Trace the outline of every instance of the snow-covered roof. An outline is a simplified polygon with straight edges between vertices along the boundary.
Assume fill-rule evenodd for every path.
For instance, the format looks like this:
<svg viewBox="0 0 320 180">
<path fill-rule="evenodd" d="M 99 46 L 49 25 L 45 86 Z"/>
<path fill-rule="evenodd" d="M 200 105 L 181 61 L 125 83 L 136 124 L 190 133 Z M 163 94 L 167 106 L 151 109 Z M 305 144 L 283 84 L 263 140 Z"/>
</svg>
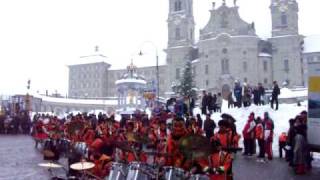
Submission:
<svg viewBox="0 0 320 180">
<path fill-rule="evenodd" d="M 109 63 L 107 63 L 107 57 L 101 54 L 92 54 L 94 55 L 82 56 L 76 61 L 68 65 L 70 66 L 79 65 L 88 64 L 101 63 L 105 63 L 109 65 Z"/>
<path fill-rule="evenodd" d="M 109 100 L 103 100 L 85 99 L 77 99 L 63 98 L 59 98 L 44 96 L 37 94 L 33 94 L 33 96 L 37 98 L 41 98 L 43 100 L 41 101 L 52 102 L 58 103 L 75 104 L 79 104 L 96 105 L 117 105 L 118 103 L 119 102 L 115 99 Z"/>
<path fill-rule="evenodd" d="M 268 53 L 265 53 L 261 52 L 261 54 L 260 52 L 258 56 L 261 57 L 272 57 L 272 55 Z"/>
<path fill-rule="evenodd" d="M 125 79 L 121 79 L 116 81 L 115 83 L 116 85 L 124 83 L 135 83 L 142 84 L 146 84 L 146 81 L 141 79 L 138 79 L 129 78 Z"/>
<path fill-rule="evenodd" d="M 320 52 L 320 35 L 313 35 L 305 37 L 304 42 L 304 53 L 307 53 Z"/>
</svg>

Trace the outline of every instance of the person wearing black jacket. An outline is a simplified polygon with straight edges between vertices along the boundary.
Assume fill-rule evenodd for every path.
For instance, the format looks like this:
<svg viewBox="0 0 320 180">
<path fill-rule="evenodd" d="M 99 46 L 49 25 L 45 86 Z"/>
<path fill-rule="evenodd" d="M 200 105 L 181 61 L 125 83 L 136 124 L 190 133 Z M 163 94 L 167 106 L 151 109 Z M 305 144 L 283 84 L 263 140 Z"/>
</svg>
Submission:
<svg viewBox="0 0 320 180">
<path fill-rule="evenodd" d="M 206 113 L 207 115 L 208 100 L 208 96 L 205 90 L 204 89 L 203 94 L 201 105 L 201 113 L 205 115 Z"/>
<path fill-rule="evenodd" d="M 213 136 L 214 132 L 214 130 L 216 127 L 216 126 L 215 122 L 211 119 L 209 113 L 208 115 L 207 113 L 206 118 L 204 122 L 204 130 L 207 138 L 209 139 Z"/>
<path fill-rule="evenodd" d="M 276 109 L 274 110 L 278 110 L 279 103 L 278 102 L 278 97 L 280 93 L 280 89 L 277 83 L 277 81 L 274 81 L 273 83 L 274 85 L 272 93 L 271 106 L 272 110 L 274 106 L 273 104 L 276 103 Z"/>
<path fill-rule="evenodd" d="M 208 106 L 209 114 L 212 114 L 213 110 L 214 112 L 216 101 L 216 97 L 212 96 L 212 93 L 209 93 L 208 96 Z"/>
</svg>

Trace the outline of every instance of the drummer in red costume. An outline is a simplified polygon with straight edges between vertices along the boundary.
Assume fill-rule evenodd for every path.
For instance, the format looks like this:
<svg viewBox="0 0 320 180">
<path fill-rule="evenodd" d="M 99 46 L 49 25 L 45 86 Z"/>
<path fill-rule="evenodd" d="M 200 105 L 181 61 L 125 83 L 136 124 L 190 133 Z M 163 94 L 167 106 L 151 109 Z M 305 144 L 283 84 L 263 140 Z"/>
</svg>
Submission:
<svg viewBox="0 0 320 180">
<path fill-rule="evenodd" d="M 35 124 L 34 130 L 35 129 L 34 135 L 35 141 L 35 147 L 37 148 L 39 142 L 40 142 L 48 138 L 48 134 L 46 132 L 45 127 L 42 121 L 39 118 Z"/>
<path fill-rule="evenodd" d="M 134 131 L 134 123 L 131 121 L 129 121 L 126 126 L 126 132 L 124 136 L 122 136 L 123 140 L 124 143 L 128 143 L 128 146 L 130 146 L 130 150 L 126 151 L 127 150 L 122 150 L 121 156 L 120 159 L 124 161 L 130 162 L 137 161 L 146 162 L 147 160 L 147 156 L 142 151 L 141 146 L 142 146 L 136 139 L 136 135 Z"/>
<path fill-rule="evenodd" d="M 167 160 L 166 165 L 170 166 L 181 167 L 183 166 L 183 162 L 184 158 L 180 151 L 179 152 L 178 142 L 180 138 L 186 135 L 186 131 L 184 125 L 183 119 L 181 118 L 177 118 L 173 123 L 173 128 L 172 133 L 168 136 L 167 145 L 167 152 L 172 156 L 167 158 Z"/>
</svg>

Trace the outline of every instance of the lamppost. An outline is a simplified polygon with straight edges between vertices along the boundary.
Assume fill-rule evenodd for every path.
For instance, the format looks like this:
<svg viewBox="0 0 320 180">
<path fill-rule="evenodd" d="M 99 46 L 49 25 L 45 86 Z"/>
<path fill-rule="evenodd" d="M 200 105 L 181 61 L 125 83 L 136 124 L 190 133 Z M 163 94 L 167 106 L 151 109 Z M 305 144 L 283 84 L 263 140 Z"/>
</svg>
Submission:
<svg viewBox="0 0 320 180">
<path fill-rule="evenodd" d="M 147 43 L 152 45 L 155 50 L 156 56 L 156 82 L 157 80 L 156 84 L 157 98 L 156 96 L 157 101 L 157 105 L 159 105 L 160 100 L 160 96 L 159 93 L 160 95 L 159 84 L 159 62 L 158 49 L 156 45 L 151 41 L 146 41 L 142 43 L 140 47 L 140 51 L 139 54 L 141 57 L 144 53 L 143 54 L 142 49 L 141 47 L 146 44 L 147 44 Z"/>
</svg>

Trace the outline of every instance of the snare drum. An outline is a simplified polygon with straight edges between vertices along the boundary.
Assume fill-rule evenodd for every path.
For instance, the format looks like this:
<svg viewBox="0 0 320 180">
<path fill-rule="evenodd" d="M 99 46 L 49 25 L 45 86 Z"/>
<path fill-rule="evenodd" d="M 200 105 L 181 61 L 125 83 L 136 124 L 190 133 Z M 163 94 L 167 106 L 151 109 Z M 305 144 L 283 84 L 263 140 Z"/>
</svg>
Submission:
<svg viewBox="0 0 320 180">
<path fill-rule="evenodd" d="M 146 164 L 141 162 L 131 162 L 129 165 L 129 169 L 128 174 L 126 180 L 148 180 L 152 179 L 152 175 L 150 171 L 150 167 Z"/>
<path fill-rule="evenodd" d="M 171 166 L 164 166 L 163 169 L 164 169 L 165 179 L 168 180 L 183 180 L 187 177 L 185 177 L 186 172 L 183 169 Z"/>
<path fill-rule="evenodd" d="M 190 180 L 210 180 L 210 179 L 207 175 L 199 174 L 194 174 L 190 176 Z"/>
<path fill-rule="evenodd" d="M 126 177 L 128 173 L 128 168 L 126 164 L 114 162 L 112 163 L 111 172 L 110 170 L 109 177 L 105 180 L 126 180 Z"/>
<path fill-rule="evenodd" d="M 88 156 L 88 147 L 85 142 L 76 142 L 74 146 L 74 149 L 76 153 L 84 157 L 85 158 L 89 157 Z"/>
</svg>

